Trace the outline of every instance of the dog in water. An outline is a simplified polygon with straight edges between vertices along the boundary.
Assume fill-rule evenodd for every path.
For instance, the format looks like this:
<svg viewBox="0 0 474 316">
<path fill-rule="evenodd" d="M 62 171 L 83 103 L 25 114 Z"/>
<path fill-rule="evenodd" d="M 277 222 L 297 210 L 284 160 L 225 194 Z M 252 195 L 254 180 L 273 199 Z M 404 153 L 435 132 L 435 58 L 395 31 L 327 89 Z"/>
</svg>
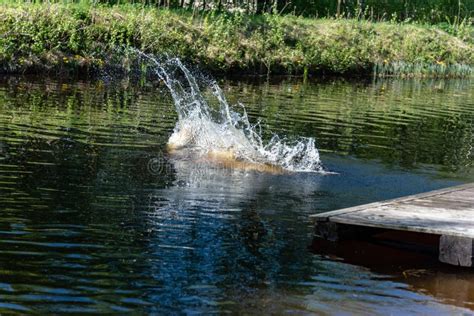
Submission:
<svg viewBox="0 0 474 316">
<path fill-rule="evenodd" d="M 224 168 L 251 171 L 255 171 L 276 174 L 282 174 L 287 172 L 282 167 L 263 162 L 263 158 L 259 154 L 241 130 L 228 126 L 225 128 L 218 124 L 207 120 L 193 120 L 192 122 L 188 121 L 179 122 L 169 139 L 167 145 L 167 150 L 169 154 L 176 156 L 185 156 L 199 162 L 203 162 L 215 164 Z"/>
</svg>

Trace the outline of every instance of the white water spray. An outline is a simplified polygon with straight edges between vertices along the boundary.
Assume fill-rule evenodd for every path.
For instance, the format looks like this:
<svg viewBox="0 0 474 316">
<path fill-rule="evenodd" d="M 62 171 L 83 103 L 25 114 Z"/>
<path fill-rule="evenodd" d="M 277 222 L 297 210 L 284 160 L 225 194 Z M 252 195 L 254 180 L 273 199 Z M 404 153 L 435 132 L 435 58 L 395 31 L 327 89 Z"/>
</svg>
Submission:
<svg viewBox="0 0 474 316">
<path fill-rule="evenodd" d="M 169 139 L 168 146 L 172 151 L 187 151 L 200 156 L 211 155 L 244 163 L 268 165 L 277 167 L 287 171 L 304 172 L 323 172 L 319 154 L 313 138 L 300 138 L 294 141 L 290 142 L 275 135 L 267 142 L 262 139 L 261 130 L 259 124 L 253 125 L 249 122 L 244 106 L 242 114 L 232 111 L 222 91 L 215 81 L 208 82 L 204 85 L 204 89 L 209 90 L 217 101 L 217 109 L 211 108 L 203 95 L 196 79 L 178 58 L 172 58 L 161 61 L 152 56 L 141 53 L 139 54 L 152 63 L 152 71 L 166 84 L 173 98 L 179 118 L 173 133 Z"/>
</svg>

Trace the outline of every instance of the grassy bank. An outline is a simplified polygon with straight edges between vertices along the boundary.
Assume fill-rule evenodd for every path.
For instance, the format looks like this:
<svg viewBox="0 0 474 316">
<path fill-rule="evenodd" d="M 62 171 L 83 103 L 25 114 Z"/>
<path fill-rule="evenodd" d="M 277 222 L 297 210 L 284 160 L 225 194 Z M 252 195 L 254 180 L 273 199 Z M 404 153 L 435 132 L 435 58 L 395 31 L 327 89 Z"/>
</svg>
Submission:
<svg viewBox="0 0 474 316">
<path fill-rule="evenodd" d="M 345 75 L 371 74 L 407 76 L 468 76 L 473 74 L 474 56 L 474 42 L 470 27 L 462 32 L 462 36 L 449 34 L 435 27 L 411 24 L 381 23 L 342 19 L 310 19 L 292 16 L 205 13 L 193 15 L 191 11 L 177 11 L 129 5 L 107 6 L 91 6 L 83 4 L 20 4 L 2 3 L 0 7 L 0 68 L 3 73 L 34 72 L 91 72 L 117 63 L 126 68 L 129 62 L 125 56 L 113 56 L 121 51 L 116 47 L 131 46 L 149 53 L 178 56 L 189 62 L 219 73 L 286 74 L 318 73 L 323 72 Z"/>
</svg>

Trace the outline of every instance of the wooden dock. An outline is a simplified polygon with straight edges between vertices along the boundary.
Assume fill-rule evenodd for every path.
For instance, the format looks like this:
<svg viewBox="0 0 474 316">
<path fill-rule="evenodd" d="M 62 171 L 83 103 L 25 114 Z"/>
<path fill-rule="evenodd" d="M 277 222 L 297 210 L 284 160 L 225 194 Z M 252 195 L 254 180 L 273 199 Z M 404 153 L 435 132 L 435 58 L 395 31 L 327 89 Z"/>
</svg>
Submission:
<svg viewBox="0 0 474 316">
<path fill-rule="evenodd" d="M 433 235 L 437 237 L 438 244 L 439 260 L 449 264 L 468 267 L 474 267 L 474 183 L 384 201 L 313 215 L 311 217 L 316 223 L 316 236 L 332 241 L 343 239 L 354 239 L 380 230 L 402 231 Z"/>
</svg>

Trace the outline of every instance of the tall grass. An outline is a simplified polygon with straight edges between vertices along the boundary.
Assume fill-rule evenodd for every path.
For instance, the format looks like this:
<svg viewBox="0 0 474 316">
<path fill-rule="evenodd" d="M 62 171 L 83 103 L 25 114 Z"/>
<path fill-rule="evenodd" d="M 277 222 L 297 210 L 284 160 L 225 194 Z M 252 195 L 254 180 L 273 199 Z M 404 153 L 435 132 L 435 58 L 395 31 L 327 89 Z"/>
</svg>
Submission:
<svg viewBox="0 0 474 316">
<path fill-rule="evenodd" d="M 132 4 L 153 7 L 187 9 L 193 11 L 202 11 L 213 10 L 235 12 L 244 12 L 248 14 L 261 13 L 289 13 L 310 17 L 327 18 L 342 17 L 364 19 L 375 21 L 395 20 L 399 22 L 404 21 L 415 21 L 423 23 L 444 23 L 448 21 L 452 24 L 457 24 L 464 20 L 472 22 L 474 15 L 474 1 L 469 0 L 341 0 L 219 0 L 29 0 L 28 3 L 64 3 L 112 5 L 119 5 Z M 1 0 L 5 2 L 11 2 L 15 0 Z"/>
<path fill-rule="evenodd" d="M 311 19 L 288 15 L 284 16 L 269 14 L 257 15 L 211 12 L 198 13 L 189 11 L 161 9 L 148 6 L 127 4 L 113 6 L 95 5 L 82 3 L 54 4 L 4 3 L 0 5 L 0 69 L 4 72 L 80 72 L 91 73 L 101 68 L 119 65 L 125 69 L 130 63 L 130 58 L 116 47 L 133 47 L 149 53 L 174 55 L 216 72 L 225 73 L 277 74 L 307 74 L 330 73 L 350 76 L 364 74 L 391 75 L 399 73 L 428 76 L 464 76 L 473 74 L 471 68 L 474 63 L 474 43 L 462 34 L 452 34 L 433 26 L 392 22 L 372 22 L 354 19 Z"/>
</svg>

